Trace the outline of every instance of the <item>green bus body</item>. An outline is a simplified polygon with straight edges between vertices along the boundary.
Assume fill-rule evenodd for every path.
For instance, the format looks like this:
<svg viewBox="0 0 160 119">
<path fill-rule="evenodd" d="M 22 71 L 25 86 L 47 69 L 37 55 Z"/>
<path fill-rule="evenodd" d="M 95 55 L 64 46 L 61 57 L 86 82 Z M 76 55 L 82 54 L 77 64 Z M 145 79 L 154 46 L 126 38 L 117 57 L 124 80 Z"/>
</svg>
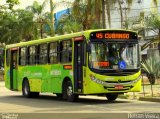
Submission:
<svg viewBox="0 0 160 119">
<path fill-rule="evenodd" d="M 30 89 L 30 92 L 49 92 L 57 94 L 63 94 L 64 83 L 68 80 L 70 80 L 73 86 L 73 93 L 78 95 L 89 94 L 117 94 L 129 92 L 137 92 L 141 90 L 141 72 L 139 67 L 134 73 L 122 73 L 122 69 L 114 71 L 114 75 L 111 73 L 99 73 L 99 70 L 93 69 L 89 66 L 90 48 L 88 48 L 91 41 L 90 38 L 91 33 L 98 32 L 117 31 L 121 31 L 122 33 L 127 30 L 110 30 L 102 29 L 100 30 L 91 30 L 70 34 L 48 38 L 26 42 L 22 42 L 15 44 L 7 45 L 5 51 L 5 73 L 4 77 L 5 81 L 5 85 L 8 89 L 21 91 L 23 87 L 24 80 L 28 80 Z M 26 65 L 20 65 L 20 49 L 23 47 L 27 48 L 34 45 L 37 47 L 41 44 L 49 44 L 56 41 L 59 45 L 61 42 L 70 40 L 72 48 L 71 58 L 72 58 L 70 62 L 60 62 L 61 53 L 59 53 L 59 49 L 58 47 L 56 58 L 57 56 L 57 63 L 44 63 L 46 64 L 36 63 L 29 65 L 27 62 Z M 50 48 L 47 48 L 47 62 L 49 57 L 48 53 Z M 130 31 L 126 32 L 132 33 L 137 33 Z M 25 56 L 27 60 L 30 56 Z M 38 57 L 37 52 L 35 58 Z M 77 60 L 81 57 L 80 61 Z M 111 36 L 113 38 L 117 36 Z M 121 43 L 124 41 L 122 39 Z M 138 57 L 137 61 L 140 59 Z M 66 53 L 64 52 L 63 56 Z M 100 64 L 98 61 L 98 65 Z M 117 42 L 119 41 L 114 41 Z"/>
</svg>

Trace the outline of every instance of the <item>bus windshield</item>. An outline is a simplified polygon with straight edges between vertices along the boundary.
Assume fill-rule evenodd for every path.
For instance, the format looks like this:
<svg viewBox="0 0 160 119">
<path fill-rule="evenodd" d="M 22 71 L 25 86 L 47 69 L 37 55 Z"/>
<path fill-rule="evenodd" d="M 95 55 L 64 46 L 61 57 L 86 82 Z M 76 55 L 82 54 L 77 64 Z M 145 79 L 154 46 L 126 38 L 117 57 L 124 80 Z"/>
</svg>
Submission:
<svg viewBox="0 0 160 119">
<path fill-rule="evenodd" d="M 90 68 L 101 70 L 116 70 L 121 69 L 119 70 L 132 69 L 137 69 L 139 66 L 138 47 L 138 44 L 136 43 L 131 43 L 121 42 L 123 43 L 117 42 L 110 42 L 106 43 L 102 42 L 92 42 L 90 45 L 89 62 Z"/>
</svg>

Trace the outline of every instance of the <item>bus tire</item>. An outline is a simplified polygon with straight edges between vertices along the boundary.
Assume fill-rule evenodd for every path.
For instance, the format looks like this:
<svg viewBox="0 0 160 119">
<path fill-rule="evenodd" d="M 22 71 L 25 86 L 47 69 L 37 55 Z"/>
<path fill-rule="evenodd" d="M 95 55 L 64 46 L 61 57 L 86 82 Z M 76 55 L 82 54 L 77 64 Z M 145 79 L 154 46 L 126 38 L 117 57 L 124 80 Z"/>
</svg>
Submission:
<svg viewBox="0 0 160 119">
<path fill-rule="evenodd" d="M 64 93 L 64 95 L 67 100 L 67 101 L 72 102 L 74 102 L 78 100 L 78 96 L 79 95 L 75 94 L 74 95 L 73 88 L 72 84 L 70 80 L 69 79 L 66 83 Z"/>
<path fill-rule="evenodd" d="M 23 82 L 22 86 L 22 90 L 23 96 L 29 98 L 33 97 L 33 93 L 31 92 L 30 91 L 30 87 L 29 83 L 27 79 L 26 78 Z"/>
<path fill-rule="evenodd" d="M 57 98 L 59 98 L 59 99 L 63 97 L 63 95 L 59 93 L 56 93 Z"/>
<path fill-rule="evenodd" d="M 32 96 L 32 97 L 37 98 L 39 97 L 39 92 L 31 92 Z"/>
<path fill-rule="evenodd" d="M 119 94 L 114 93 L 116 94 L 112 93 L 114 94 L 111 93 L 107 93 L 109 94 L 106 94 L 106 99 L 107 97 L 108 101 L 115 101 L 117 99 L 118 95 Z"/>
</svg>

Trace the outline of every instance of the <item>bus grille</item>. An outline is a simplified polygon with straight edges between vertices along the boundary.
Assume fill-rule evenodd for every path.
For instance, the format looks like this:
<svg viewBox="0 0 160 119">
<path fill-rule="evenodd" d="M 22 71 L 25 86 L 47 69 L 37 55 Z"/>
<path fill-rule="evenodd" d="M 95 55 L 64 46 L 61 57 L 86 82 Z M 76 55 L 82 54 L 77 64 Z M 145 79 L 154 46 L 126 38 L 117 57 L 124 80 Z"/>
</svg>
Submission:
<svg viewBox="0 0 160 119">
<path fill-rule="evenodd" d="M 109 91 L 123 91 L 130 90 L 130 89 L 134 87 L 132 86 L 123 86 L 123 89 L 117 89 L 114 87 L 107 87 L 105 86 L 103 87 Z"/>
<path fill-rule="evenodd" d="M 117 81 L 104 81 L 107 83 L 124 83 L 131 82 L 133 80 L 128 80 L 126 81 L 119 81 L 121 82 Z"/>
</svg>

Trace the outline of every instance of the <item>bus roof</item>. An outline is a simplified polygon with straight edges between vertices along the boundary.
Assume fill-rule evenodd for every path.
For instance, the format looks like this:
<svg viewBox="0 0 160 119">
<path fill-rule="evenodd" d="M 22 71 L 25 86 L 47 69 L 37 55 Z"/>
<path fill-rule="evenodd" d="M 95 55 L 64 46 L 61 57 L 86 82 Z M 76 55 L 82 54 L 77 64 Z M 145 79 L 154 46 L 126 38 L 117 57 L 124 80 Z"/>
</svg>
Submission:
<svg viewBox="0 0 160 119">
<path fill-rule="evenodd" d="M 100 31 L 116 31 L 121 30 L 126 31 L 133 32 L 135 31 L 120 29 L 97 29 L 93 30 L 88 30 L 80 32 L 68 34 L 56 36 L 47 38 L 34 40 L 26 42 L 22 42 L 8 45 L 6 45 L 6 49 L 11 48 L 19 47 L 24 46 L 28 46 L 34 44 L 39 44 L 48 42 L 52 42 L 64 39 L 68 39 L 71 38 L 85 35 L 89 37 L 89 35 L 91 32 Z"/>
</svg>

